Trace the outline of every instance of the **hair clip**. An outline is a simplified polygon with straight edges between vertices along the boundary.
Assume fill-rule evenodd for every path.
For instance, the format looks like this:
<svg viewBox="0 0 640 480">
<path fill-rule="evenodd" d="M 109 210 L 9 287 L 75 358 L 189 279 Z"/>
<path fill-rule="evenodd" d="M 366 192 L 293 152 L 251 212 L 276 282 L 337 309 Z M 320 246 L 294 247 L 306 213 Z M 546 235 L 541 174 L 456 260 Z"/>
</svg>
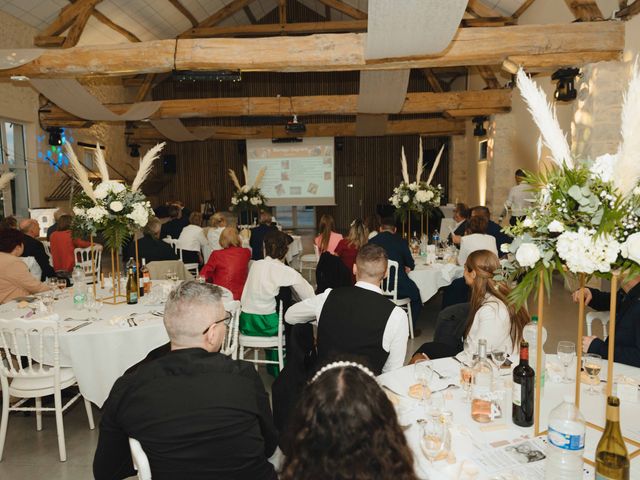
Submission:
<svg viewBox="0 0 640 480">
<path fill-rule="evenodd" d="M 314 376 L 311 380 L 310 383 L 314 382 L 323 374 L 333 369 L 351 367 L 356 368 L 360 370 L 372 378 L 377 381 L 375 376 L 371 370 L 364 366 L 360 364 L 355 362 L 343 361 L 337 361 L 326 365 L 319 370 Z"/>
</svg>

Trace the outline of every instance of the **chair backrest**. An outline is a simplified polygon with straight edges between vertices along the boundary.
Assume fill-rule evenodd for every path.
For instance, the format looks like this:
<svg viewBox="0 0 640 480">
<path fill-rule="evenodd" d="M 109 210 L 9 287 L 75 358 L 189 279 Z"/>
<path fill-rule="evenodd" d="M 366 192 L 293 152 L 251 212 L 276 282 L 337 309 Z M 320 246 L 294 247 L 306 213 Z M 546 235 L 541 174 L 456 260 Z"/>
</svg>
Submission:
<svg viewBox="0 0 640 480">
<path fill-rule="evenodd" d="M 320 251 L 318 246 L 314 243 L 314 253 L 316 257 L 316 261 L 319 261 L 320 255 Z"/>
<path fill-rule="evenodd" d="M 387 268 L 386 277 L 382 280 L 381 285 L 383 295 L 390 297 L 395 301 L 397 298 L 398 293 L 397 292 L 398 276 L 399 266 L 398 262 L 393 260 L 388 260 L 388 264 Z"/>
<path fill-rule="evenodd" d="M 172 239 L 172 238 L 168 236 L 163 239 L 163 241 L 169 244 L 173 249 L 175 253 L 180 255 L 180 258 L 182 258 L 181 253 L 178 252 L 179 248 L 178 247 L 178 240 L 176 239 Z"/>
<path fill-rule="evenodd" d="M 92 250 L 90 246 L 85 248 L 75 248 L 74 253 L 76 264 L 81 266 L 83 268 L 85 275 L 91 275 L 93 266 L 92 263 Z M 94 261 L 96 277 L 99 278 L 102 253 L 103 248 L 102 245 L 96 244 L 93 248 Z"/>
<path fill-rule="evenodd" d="M 166 273 L 169 271 L 173 271 L 177 276 L 179 280 L 189 280 L 193 279 L 193 275 L 186 269 L 182 261 L 178 260 L 165 260 L 163 261 L 154 261 L 147 264 L 149 271 L 151 280 L 166 280 Z"/>
<path fill-rule="evenodd" d="M 19 358 L 26 357 L 26 364 L 20 361 L 14 362 L 0 363 L 0 375 L 10 378 L 25 377 L 31 378 L 48 377 L 54 377 L 55 389 L 59 388 L 59 363 L 58 314 L 53 314 L 46 317 L 35 319 L 0 319 L 0 348 L 6 358 L 10 359 L 12 354 Z M 45 363 L 52 366 L 45 367 Z"/>
<path fill-rule="evenodd" d="M 43 247 L 44 245 L 45 252 L 48 256 L 49 258 L 49 262 L 52 263 L 52 257 L 50 247 L 50 242 L 48 241 L 42 241 Z"/>
<path fill-rule="evenodd" d="M 239 301 L 232 301 L 229 311 L 232 315 L 232 319 L 227 329 L 227 333 L 224 340 L 221 353 L 229 356 L 233 359 L 237 359 L 237 355 L 239 331 L 239 318 L 241 310 L 241 305 Z"/>
<path fill-rule="evenodd" d="M 138 480 L 152 480 L 150 465 L 147 457 L 139 441 L 133 438 L 129 438 L 129 444 L 134 467 L 138 471 Z"/>
</svg>

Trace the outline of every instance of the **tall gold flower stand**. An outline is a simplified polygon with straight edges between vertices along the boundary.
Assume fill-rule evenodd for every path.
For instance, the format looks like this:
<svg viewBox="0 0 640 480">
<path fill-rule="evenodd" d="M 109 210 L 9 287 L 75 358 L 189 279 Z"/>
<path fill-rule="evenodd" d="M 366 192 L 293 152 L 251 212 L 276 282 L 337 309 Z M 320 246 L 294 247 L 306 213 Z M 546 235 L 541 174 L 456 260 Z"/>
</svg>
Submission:
<svg viewBox="0 0 640 480">
<path fill-rule="evenodd" d="M 410 245 L 412 236 L 411 235 L 411 212 L 409 212 L 407 216 L 407 220 L 402 220 L 402 238 L 406 238 L 407 241 Z M 420 238 L 425 233 L 428 237 L 429 225 L 429 214 L 420 213 Z M 404 229 L 406 224 L 406 230 Z M 425 222 L 426 224 L 426 230 L 425 227 Z M 426 216 L 426 221 L 424 220 Z"/>
<path fill-rule="evenodd" d="M 611 291 L 608 346 L 606 396 L 612 395 L 614 381 L 613 376 L 617 296 L 619 277 L 619 272 L 613 272 L 611 280 Z M 585 312 L 584 289 L 586 282 L 586 274 L 579 274 L 579 281 L 580 297 L 578 319 L 578 332 L 576 344 L 576 366 L 575 389 L 575 401 L 576 407 L 580 408 L 583 327 L 585 320 Z M 538 313 L 536 355 L 535 371 L 540 373 L 542 366 L 542 332 L 544 320 L 544 273 L 541 271 L 539 280 L 538 303 Z M 540 398 L 542 389 L 541 380 L 542 375 L 536 375 L 534 417 L 534 435 L 538 436 L 547 433 L 540 430 Z M 631 460 L 640 454 L 640 443 L 627 437 L 623 437 L 624 441 L 635 449 L 629 452 Z M 604 429 L 600 426 L 587 421 L 587 427 L 602 433 Z M 594 460 L 584 457 L 585 462 L 592 466 L 596 466 Z"/>
<path fill-rule="evenodd" d="M 119 256 L 114 249 L 111 249 L 111 262 L 112 284 L 112 294 L 99 298 L 104 303 L 114 305 L 122 304 L 126 303 L 126 296 L 124 292 L 124 287 L 121 283 L 121 273 Z M 91 257 L 93 293 L 94 298 L 98 299 L 97 292 L 97 282 L 94 241 L 93 236 L 90 236 Z M 138 248 L 138 240 L 134 233 L 135 250 L 135 254 L 137 270 L 139 272 L 140 266 Z M 103 276 L 100 280 L 101 287 L 104 287 Z"/>
</svg>

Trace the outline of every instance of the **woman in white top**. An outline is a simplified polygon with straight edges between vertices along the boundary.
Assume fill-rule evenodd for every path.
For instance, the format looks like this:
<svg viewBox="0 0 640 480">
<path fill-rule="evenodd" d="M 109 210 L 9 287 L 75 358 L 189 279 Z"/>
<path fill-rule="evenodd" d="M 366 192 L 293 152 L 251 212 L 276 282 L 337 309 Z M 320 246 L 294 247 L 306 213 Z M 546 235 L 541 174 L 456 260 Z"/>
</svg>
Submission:
<svg viewBox="0 0 640 480">
<path fill-rule="evenodd" d="M 473 216 L 468 222 L 466 234 L 461 238 L 460 249 L 458 256 L 458 265 L 464 265 L 469 255 L 473 252 L 480 250 L 487 250 L 494 253 L 497 258 L 498 254 L 495 237 L 487 234 L 488 221 L 486 217 L 482 216 Z"/>
<path fill-rule="evenodd" d="M 223 230 L 227 227 L 227 223 L 226 219 L 223 214 L 218 212 L 210 217 L 209 222 L 209 227 L 207 234 L 207 239 L 210 245 L 210 251 L 221 250 L 222 248 L 219 242 L 220 236 Z"/>
<path fill-rule="evenodd" d="M 178 248 L 182 249 L 182 259 L 185 264 L 190 263 L 198 263 L 201 267 L 203 263 L 202 251 L 208 247 L 208 243 L 201 226 L 202 220 L 202 214 L 199 212 L 192 212 L 189 217 L 190 224 L 183 229 L 178 240 Z"/>
</svg>

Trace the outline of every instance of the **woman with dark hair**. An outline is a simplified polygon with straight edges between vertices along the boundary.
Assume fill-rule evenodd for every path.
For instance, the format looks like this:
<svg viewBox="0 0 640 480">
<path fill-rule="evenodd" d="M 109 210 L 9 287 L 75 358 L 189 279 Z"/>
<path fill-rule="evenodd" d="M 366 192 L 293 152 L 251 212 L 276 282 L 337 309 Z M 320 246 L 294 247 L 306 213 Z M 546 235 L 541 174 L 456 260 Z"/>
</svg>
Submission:
<svg viewBox="0 0 640 480">
<path fill-rule="evenodd" d="M 203 249 L 208 249 L 209 245 L 201 226 L 202 220 L 202 214 L 199 212 L 192 212 L 189 217 L 189 224 L 183 228 L 178 239 L 178 246 L 182 251 L 182 259 L 185 264 L 192 263 L 197 263 L 201 266 L 204 262 L 202 253 Z"/>
<path fill-rule="evenodd" d="M 314 243 L 318 248 L 320 253 L 328 252 L 334 254 L 338 243 L 343 239 L 342 235 L 334 231 L 335 229 L 335 222 L 332 216 L 324 213 L 321 217 L 319 227 L 319 235 L 315 238 Z"/>
<path fill-rule="evenodd" d="M 72 218 L 70 215 L 62 215 L 57 222 L 57 229 L 51 234 L 50 241 L 50 250 L 52 258 L 53 267 L 56 272 L 61 271 L 71 273 L 75 265 L 75 259 L 74 248 L 85 248 L 90 247 L 91 242 L 78 238 L 74 238 L 71 230 Z"/>
<path fill-rule="evenodd" d="M 524 308 L 517 309 L 508 299 L 511 290 L 506 283 L 494 281 L 494 272 L 500 268 L 499 260 L 495 253 L 485 250 L 479 250 L 470 254 L 464 266 L 464 281 L 471 289 L 471 296 L 469 310 L 469 316 L 464 331 L 463 337 L 473 345 L 477 345 L 479 339 L 485 339 L 488 346 L 505 346 L 507 353 L 517 352 L 522 335 L 523 328 L 529 321 L 529 316 Z M 456 355 L 462 349 L 446 344 L 433 342 L 423 344 L 413 357 L 412 362 L 417 358 L 439 358 Z"/>
<path fill-rule="evenodd" d="M 487 218 L 483 216 L 474 216 L 468 219 L 466 233 L 461 239 L 460 244 L 460 249 L 458 257 L 458 265 L 464 265 L 468 256 L 473 252 L 479 250 L 487 250 L 494 253 L 497 257 L 498 254 L 495 237 L 487 234 L 488 222 Z"/>
<path fill-rule="evenodd" d="M 353 267 L 359 249 L 368 242 L 368 232 L 362 220 L 356 219 L 351 224 L 348 236 L 340 241 L 336 247 L 335 253 L 342 261 L 352 276 L 352 284 L 355 284 L 355 276 L 353 273 Z"/>
<path fill-rule="evenodd" d="M 50 286 L 37 280 L 29 271 L 25 263 L 19 258 L 24 250 L 23 240 L 24 234 L 17 230 L 13 229 L 7 229 L 0 232 L 0 304 L 6 303 L 16 298 L 48 290 Z"/>
<path fill-rule="evenodd" d="M 365 218 L 365 226 L 368 231 L 368 239 L 372 238 L 378 234 L 381 226 L 381 217 L 377 214 L 373 214 Z"/>
<path fill-rule="evenodd" d="M 241 240 L 239 236 L 238 231 L 235 227 L 225 227 L 219 237 L 219 244 L 223 248 L 212 252 L 207 262 L 199 274 L 205 277 L 206 281 L 226 288 L 232 292 L 234 300 L 240 300 L 245 283 L 247 279 L 248 271 L 248 265 L 251 258 L 251 251 L 247 248 L 243 248 Z"/>
<path fill-rule="evenodd" d="M 360 364 L 349 362 L 336 362 L 321 369 L 305 389 L 301 399 L 292 415 L 285 449 L 287 453 L 279 480 L 387 480 L 417 480 L 412 453 L 407 444 L 405 435 L 399 425 L 394 407 L 376 381 L 372 373 Z"/>
</svg>

